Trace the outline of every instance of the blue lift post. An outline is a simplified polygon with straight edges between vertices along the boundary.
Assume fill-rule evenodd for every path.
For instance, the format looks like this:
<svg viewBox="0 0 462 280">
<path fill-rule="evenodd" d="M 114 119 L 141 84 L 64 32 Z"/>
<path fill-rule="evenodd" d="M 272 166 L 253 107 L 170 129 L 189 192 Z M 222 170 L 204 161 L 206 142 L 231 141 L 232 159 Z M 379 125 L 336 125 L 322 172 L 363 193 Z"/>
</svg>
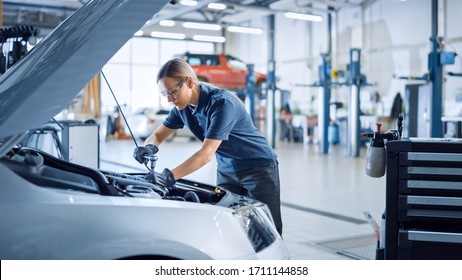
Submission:
<svg viewBox="0 0 462 280">
<path fill-rule="evenodd" d="M 246 78 L 246 90 L 247 96 L 249 99 L 249 106 L 250 104 L 249 113 L 251 118 L 255 125 L 255 78 L 254 65 L 252 64 L 248 64 L 247 67 L 248 70 Z"/>
<path fill-rule="evenodd" d="M 298 84 L 295 86 L 321 87 L 323 88 L 323 92 L 321 96 L 320 109 L 318 116 L 318 128 L 321 140 L 319 141 L 320 145 L 320 149 L 322 153 L 328 153 L 328 149 L 329 145 L 328 140 L 328 130 L 330 122 L 330 109 L 331 87 L 334 86 L 348 86 L 351 88 L 350 93 L 350 107 L 348 121 L 348 134 L 347 141 L 349 156 L 358 157 L 360 153 L 360 94 L 360 87 L 369 85 L 365 75 L 361 74 L 361 65 L 360 61 L 361 55 L 361 50 L 357 48 L 352 48 L 350 51 L 350 62 L 348 66 L 348 73 L 346 73 L 346 79 L 344 83 L 333 82 L 331 76 L 331 59 L 329 54 L 325 53 L 321 54 L 322 59 L 322 63 L 319 68 L 319 81 L 311 85 L 304 85 Z"/>
<path fill-rule="evenodd" d="M 275 29 L 275 15 L 269 15 L 268 18 L 268 43 L 269 41 L 268 50 L 269 55 L 267 77 L 266 81 L 267 85 L 266 92 L 267 108 L 266 112 L 267 118 L 267 130 L 266 134 L 269 142 L 272 147 L 275 148 L 276 139 L 275 126 L 276 122 L 275 115 L 275 95 L 276 91 L 275 60 L 275 48 L 274 44 L 275 36 L 274 37 Z"/>
<path fill-rule="evenodd" d="M 323 89 L 323 93 L 321 94 L 320 109 L 318 116 L 318 133 L 321 139 L 319 139 L 319 149 L 322 154 L 327 154 L 329 150 L 329 144 L 328 139 L 330 119 L 330 108 L 331 90 L 332 82 L 331 78 L 332 62 L 331 56 L 332 50 L 332 19 L 331 12 L 333 11 L 333 7 L 329 6 L 328 8 L 329 12 L 327 14 L 327 53 L 321 53 L 322 63 L 319 70 L 320 85 L 321 85 Z"/>
<path fill-rule="evenodd" d="M 432 94 L 430 108 L 431 108 L 430 131 L 430 137 L 442 137 L 443 133 L 442 120 L 441 122 L 442 112 L 442 97 L 443 75 L 443 68 L 440 59 L 440 50 L 439 52 L 440 44 L 440 39 L 438 36 L 438 0 L 432 0 L 431 8 L 432 16 L 432 35 L 430 39 L 432 43 L 432 51 L 428 57 L 428 66 L 431 82 L 432 80 Z"/>
<path fill-rule="evenodd" d="M 360 90 L 361 86 L 367 85 L 366 77 L 360 73 L 361 65 L 360 61 L 361 55 L 361 50 L 357 48 L 352 48 L 350 51 L 350 62 L 347 77 L 345 84 L 332 82 L 331 75 L 331 62 L 330 55 L 326 54 L 321 54 L 322 58 L 322 64 L 320 67 L 320 82 L 318 86 L 322 86 L 323 90 L 322 99 L 322 112 L 319 116 L 318 122 L 320 134 L 323 136 L 320 142 L 321 151 L 324 153 L 328 153 L 328 129 L 330 121 L 330 109 L 331 87 L 334 85 L 346 85 L 350 86 L 350 98 L 348 122 L 348 134 L 347 143 L 349 156 L 358 157 L 360 153 L 360 106 Z"/>
<path fill-rule="evenodd" d="M 331 57 L 330 53 L 321 53 L 322 63 L 319 68 L 319 74 L 320 82 L 319 86 L 321 86 L 323 90 L 320 103 L 322 107 L 320 112 L 318 115 L 318 129 L 320 138 L 319 141 L 320 149 L 320 153 L 327 154 L 329 149 L 328 136 L 328 129 L 330 122 L 330 110 L 331 88 Z"/>
<path fill-rule="evenodd" d="M 396 78 L 410 80 L 420 80 L 426 83 L 431 83 L 431 94 L 428 105 L 429 109 L 429 122 L 428 135 L 427 137 L 439 138 L 443 136 L 442 113 L 442 105 L 443 99 L 442 95 L 443 85 L 443 65 L 455 64 L 454 63 L 455 52 L 447 52 L 442 50 L 442 37 L 438 37 L 438 0 L 432 0 L 431 7 L 432 20 L 431 25 L 432 33 L 430 39 L 432 46 L 432 50 L 428 55 L 428 72 L 421 77 L 412 77 L 414 76 L 405 77 L 401 76 Z"/>
<path fill-rule="evenodd" d="M 361 50 L 353 47 L 350 51 L 349 78 L 347 81 L 350 87 L 350 99 L 348 121 L 348 146 L 349 156 L 356 157 L 360 156 L 360 89 L 362 84 L 365 83 L 365 78 L 360 72 L 360 66 Z"/>
</svg>

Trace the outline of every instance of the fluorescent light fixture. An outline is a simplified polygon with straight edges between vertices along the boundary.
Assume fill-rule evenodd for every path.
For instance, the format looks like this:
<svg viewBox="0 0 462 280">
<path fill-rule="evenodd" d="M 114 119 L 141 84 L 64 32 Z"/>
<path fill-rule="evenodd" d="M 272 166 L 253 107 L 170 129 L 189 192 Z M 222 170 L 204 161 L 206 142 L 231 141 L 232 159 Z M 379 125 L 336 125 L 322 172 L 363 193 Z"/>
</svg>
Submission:
<svg viewBox="0 0 462 280">
<path fill-rule="evenodd" d="M 161 20 L 159 23 L 159 25 L 164 26 L 175 26 L 175 21 L 171 20 Z"/>
<path fill-rule="evenodd" d="M 230 26 L 226 28 L 228 29 L 227 30 L 231 32 L 242 33 L 252 34 L 256 34 L 257 35 L 262 34 L 262 29 L 258 28 L 244 27 L 234 26 Z"/>
<path fill-rule="evenodd" d="M 182 0 L 179 2 L 181 5 L 188 6 L 197 6 L 198 2 L 196 1 L 186 0 Z"/>
<path fill-rule="evenodd" d="M 210 24 L 191 22 L 185 22 L 181 25 L 186 28 L 194 29 L 211 30 L 216 31 L 221 30 L 222 27 L 220 25 L 214 24 Z"/>
<path fill-rule="evenodd" d="M 317 15 L 304 14 L 291 12 L 287 12 L 283 14 L 288 18 L 303 20 L 312 21 L 318 21 L 318 22 L 322 21 L 322 17 Z"/>
<path fill-rule="evenodd" d="M 143 36 L 144 34 L 142 30 L 137 31 L 134 35 L 135 36 Z"/>
<path fill-rule="evenodd" d="M 173 39 L 185 39 L 186 37 L 186 35 L 182 33 L 177 33 L 165 32 L 153 31 L 152 33 L 151 31 L 151 36 L 154 37 L 160 38 Z"/>
<path fill-rule="evenodd" d="M 225 42 L 226 39 L 224 37 L 220 36 L 213 36 L 199 35 L 195 35 L 191 38 L 196 41 L 205 41 L 210 42 L 221 43 Z"/>
<path fill-rule="evenodd" d="M 218 10 L 223 10 L 227 8 L 228 7 L 224 4 L 220 3 L 209 3 L 207 7 L 211 9 Z"/>
</svg>

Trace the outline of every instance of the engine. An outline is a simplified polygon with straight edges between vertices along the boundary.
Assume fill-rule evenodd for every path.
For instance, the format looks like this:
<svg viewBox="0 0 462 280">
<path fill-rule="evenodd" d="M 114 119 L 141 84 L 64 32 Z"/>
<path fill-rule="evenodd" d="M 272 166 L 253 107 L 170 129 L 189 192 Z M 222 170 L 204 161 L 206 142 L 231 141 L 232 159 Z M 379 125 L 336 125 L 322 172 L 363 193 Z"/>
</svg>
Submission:
<svg viewBox="0 0 462 280">
<path fill-rule="evenodd" d="M 152 171 L 146 174 L 142 173 L 120 173 L 95 169 L 83 166 L 62 160 L 36 149 L 23 147 L 14 149 L 0 160 L 4 164 L 20 176 L 38 186 L 52 188 L 105 195 L 116 196 L 141 197 L 145 198 L 174 200 L 198 203 L 204 203 L 215 204 L 230 207 L 234 205 L 249 203 L 253 200 L 237 195 L 219 187 L 182 179 L 177 181 L 173 187 L 168 189 L 157 185 L 151 178 L 155 178 Z"/>
</svg>

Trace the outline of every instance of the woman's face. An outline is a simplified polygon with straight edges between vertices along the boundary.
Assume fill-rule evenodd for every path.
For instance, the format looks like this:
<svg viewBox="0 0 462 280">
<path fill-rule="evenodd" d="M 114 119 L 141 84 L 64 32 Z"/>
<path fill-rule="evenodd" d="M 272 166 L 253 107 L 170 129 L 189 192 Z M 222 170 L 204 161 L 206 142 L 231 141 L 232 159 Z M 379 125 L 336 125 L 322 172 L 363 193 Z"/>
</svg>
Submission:
<svg viewBox="0 0 462 280">
<path fill-rule="evenodd" d="M 158 81 L 158 86 L 162 95 L 179 110 L 184 109 L 189 103 L 190 105 L 192 91 L 187 79 L 178 80 L 177 78 L 165 77 Z"/>
</svg>

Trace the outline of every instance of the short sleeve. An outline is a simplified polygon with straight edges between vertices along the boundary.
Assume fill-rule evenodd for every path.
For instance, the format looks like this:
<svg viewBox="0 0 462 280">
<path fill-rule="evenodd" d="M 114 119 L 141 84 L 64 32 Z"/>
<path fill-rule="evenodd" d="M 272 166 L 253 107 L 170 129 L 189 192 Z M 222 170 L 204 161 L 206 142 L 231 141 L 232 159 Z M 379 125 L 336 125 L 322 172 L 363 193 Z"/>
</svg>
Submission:
<svg viewBox="0 0 462 280">
<path fill-rule="evenodd" d="M 175 108 L 173 108 L 170 112 L 166 119 L 164 120 L 163 125 L 171 129 L 180 129 L 184 127 L 184 123 L 181 118 L 177 109 Z"/>
<path fill-rule="evenodd" d="M 228 140 L 230 132 L 234 127 L 236 123 L 236 118 L 239 118 L 236 115 L 235 105 L 229 100 L 225 99 L 220 99 L 215 101 L 211 107 L 209 113 L 210 119 L 210 124 L 205 134 L 205 138 L 220 140 Z"/>
</svg>

